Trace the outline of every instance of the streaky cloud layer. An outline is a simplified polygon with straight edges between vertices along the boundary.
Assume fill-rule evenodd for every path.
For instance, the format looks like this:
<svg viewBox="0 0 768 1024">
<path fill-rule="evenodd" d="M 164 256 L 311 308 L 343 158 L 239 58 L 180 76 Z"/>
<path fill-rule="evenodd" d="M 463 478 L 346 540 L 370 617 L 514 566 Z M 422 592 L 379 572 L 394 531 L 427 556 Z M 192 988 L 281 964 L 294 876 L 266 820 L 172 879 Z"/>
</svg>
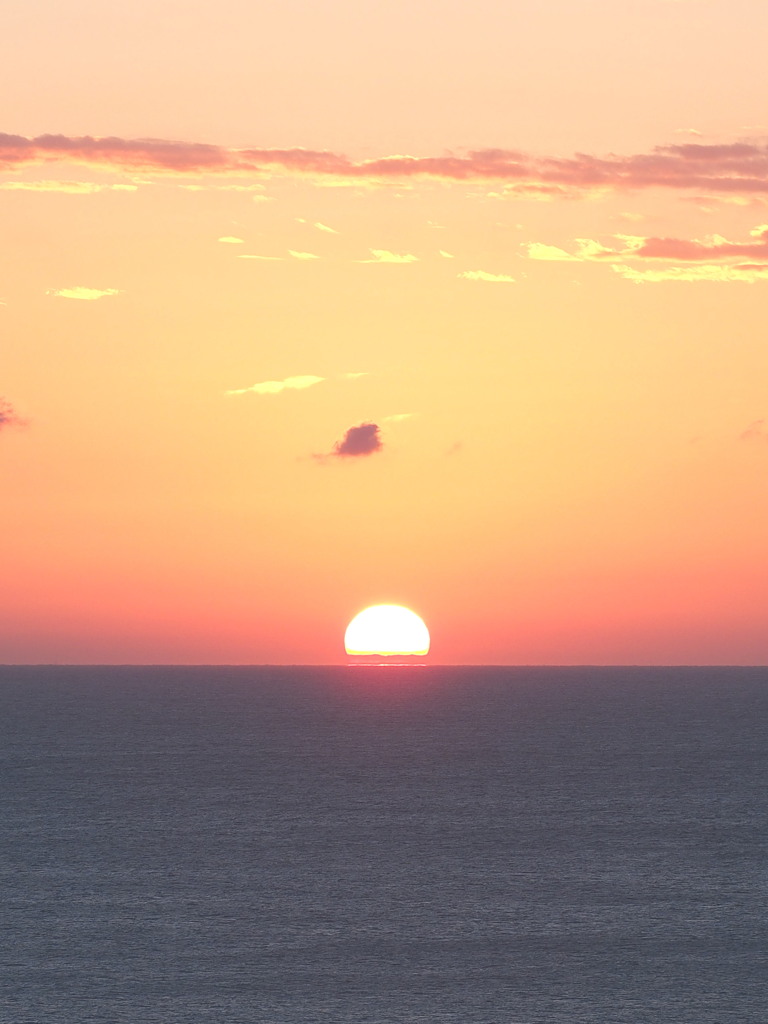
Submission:
<svg viewBox="0 0 768 1024">
<path fill-rule="evenodd" d="M 512 149 L 488 149 L 438 156 L 395 155 L 355 161 L 337 152 L 307 149 L 229 148 L 209 144 L 157 139 L 132 139 L 44 134 L 33 138 L 0 133 L 0 169 L 11 170 L 44 163 L 67 163 L 99 167 L 126 172 L 236 175 L 285 173 L 309 176 L 319 180 L 357 180 L 374 184 L 420 178 L 457 182 L 481 181 L 504 183 L 509 194 L 573 195 L 654 188 L 709 191 L 717 193 L 768 194 L 768 142 L 733 142 L 713 145 L 693 142 L 659 146 L 647 153 L 599 156 L 581 153 L 568 157 L 540 156 Z"/>
<path fill-rule="evenodd" d="M 37 181 L 9 181 L 0 183 L 0 191 L 16 191 L 49 192 L 75 194 L 90 194 L 108 191 L 124 191 L 133 192 L 138 190 L 138 185 L 125 183 L 107 184 L 93 182 L 58 180 L 41 180 Z"/>
<path fill-rule="evenodd" d="M 760 280 L 768 280 L 768 265 L 750 264 L 743 264 L 732 266 L 708 264 L 641 269 L 621 264 L 615 264 L 612 269 L 627 279 L 637 283 L 670 281 L 685 282 L 707 281 L 712 282 L 736 282 L 753 283 Z"/>
</svg>

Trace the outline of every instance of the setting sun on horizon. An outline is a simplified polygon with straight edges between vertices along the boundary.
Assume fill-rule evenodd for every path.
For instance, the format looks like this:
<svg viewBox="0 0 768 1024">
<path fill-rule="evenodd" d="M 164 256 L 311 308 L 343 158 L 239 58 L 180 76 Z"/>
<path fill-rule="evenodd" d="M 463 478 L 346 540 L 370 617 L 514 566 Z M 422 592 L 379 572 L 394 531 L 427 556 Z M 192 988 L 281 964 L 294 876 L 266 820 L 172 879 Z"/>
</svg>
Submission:
<svg viewBox="0 0 768 1024">
<path fill-rule="evenodd" d="M 424 621 L 410 609 L 399 605 L 382 604 L 368 607 L 354 617 L 347 627 L 344 640 L 346 654 L 356 656 L 423 656 L 429 653 L 430 635 Z"/>
</svg>

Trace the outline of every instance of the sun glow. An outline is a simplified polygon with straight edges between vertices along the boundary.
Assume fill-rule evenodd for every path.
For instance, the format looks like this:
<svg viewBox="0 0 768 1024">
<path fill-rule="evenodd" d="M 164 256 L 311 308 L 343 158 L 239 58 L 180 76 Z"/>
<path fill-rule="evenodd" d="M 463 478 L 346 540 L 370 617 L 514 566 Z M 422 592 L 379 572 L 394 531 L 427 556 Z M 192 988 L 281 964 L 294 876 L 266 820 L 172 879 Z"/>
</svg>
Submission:
<svg viewBox="0 0 768 1024">
<path fill-rule="evenodd" d="M 348 655 L 425 655 L 429 652 L 430 638 L 426 625 L 419 616 L 407 608 L 397 605 L 382 604 L 367 608 L 354 617 L 348 626 L 345 635 L 345 650 Z"/>
</svg>

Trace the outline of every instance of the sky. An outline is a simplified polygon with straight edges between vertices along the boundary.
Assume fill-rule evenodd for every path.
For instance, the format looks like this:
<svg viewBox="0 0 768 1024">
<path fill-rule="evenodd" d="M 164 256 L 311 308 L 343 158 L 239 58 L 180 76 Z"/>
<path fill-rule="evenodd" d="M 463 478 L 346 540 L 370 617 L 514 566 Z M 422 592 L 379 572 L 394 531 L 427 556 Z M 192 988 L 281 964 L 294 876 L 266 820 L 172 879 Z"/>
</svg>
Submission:
<svg viewBox="0 0 768 1024">
<path fill-rule="evenodd" d="M 216 0 L 139 0 L 120 6 L 99 0 L 6 0 L 0 13 L 0 94 L 7 97 L 0 128 L 0 663 L 152 663 L 331 664 L 344 661 L 344 627 L 363 607 L 382 602 L 407 605 L 426 620 L 435 664 L 764 664 L 768 658 L 768 119 L 768 5 L 762 0 Z"/>
</svg>

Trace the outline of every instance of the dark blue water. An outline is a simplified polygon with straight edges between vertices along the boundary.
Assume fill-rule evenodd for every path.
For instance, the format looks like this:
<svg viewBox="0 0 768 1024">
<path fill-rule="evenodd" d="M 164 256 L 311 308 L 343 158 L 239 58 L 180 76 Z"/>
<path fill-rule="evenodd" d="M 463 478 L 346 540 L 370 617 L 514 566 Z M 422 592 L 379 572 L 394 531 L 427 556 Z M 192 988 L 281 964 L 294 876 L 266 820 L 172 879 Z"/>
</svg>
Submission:
<svg viewBox="0 0 768 1024">
<path fill-rule="evenodd" d="M 766 1024 L 768 1014 L 768 671 L 760 669 L 140 668 L 5 668 L 0 668 L 0 1014 L 2 1024 L 312 1024 Z"/>
</svg>

